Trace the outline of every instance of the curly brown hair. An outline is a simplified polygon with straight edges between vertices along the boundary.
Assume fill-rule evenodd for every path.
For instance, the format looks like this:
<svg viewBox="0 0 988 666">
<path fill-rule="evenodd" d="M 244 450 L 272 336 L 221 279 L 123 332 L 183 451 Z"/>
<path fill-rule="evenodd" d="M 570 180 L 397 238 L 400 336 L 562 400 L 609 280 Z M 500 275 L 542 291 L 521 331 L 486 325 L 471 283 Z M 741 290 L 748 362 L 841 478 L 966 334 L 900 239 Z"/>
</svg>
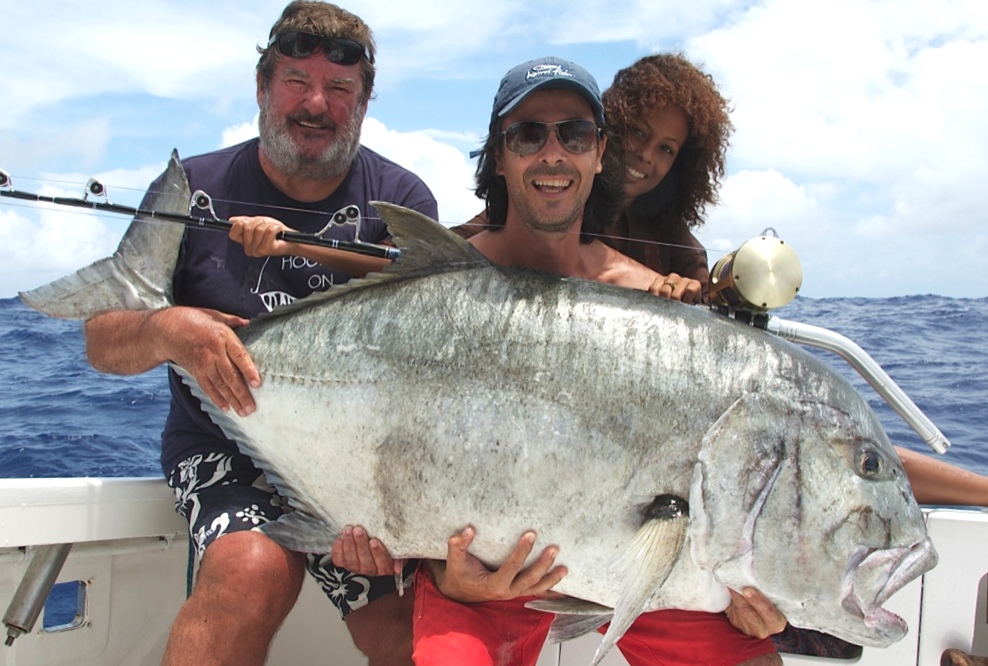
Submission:
<svg viewBox="0 0 988 666">
<path fill-rule="evenodd" d="M 316 0 L 295 0 L 286 6 L 281 16 L 270 30 L 269 37 L 292 30 L 297 30 L 325 37 L 334 37 L 350 39 L 365 47 L 371 59 L 361 58 L 360 65 L 363 77 L 362 102 L 369 101 L 373 92 L 375 75 L 374 58 L 376 49 L 371 30 L 359 17 L 333 4 Z M 257 46 L 257 51 L 261 55 L 255 70 L 260 80 L 262 90 L 267 88 L 273 76 L 276 63 L 282 56 L 276 47 L 265 47 Z"/>
<path fill-rule="evenodd" d="M 718 201 L 717 193 L 725 171 L 726 153 L 733 127 L 729 117 L 728 103 L 718 90 L 712 78 L 680 54 L 649 55 L 617 73 L 611 86 L 602 95 L 609 128 L 616 136 L 623 137 L 653 110 L 671 105 L 682 109 L 689 121 L 689 134 L 669 173 L 653 190 L 637 198 L 631 207 L 661 225 L 679 222 L 693 228 L 702 224 L 705 207 Z"/>
</svg>

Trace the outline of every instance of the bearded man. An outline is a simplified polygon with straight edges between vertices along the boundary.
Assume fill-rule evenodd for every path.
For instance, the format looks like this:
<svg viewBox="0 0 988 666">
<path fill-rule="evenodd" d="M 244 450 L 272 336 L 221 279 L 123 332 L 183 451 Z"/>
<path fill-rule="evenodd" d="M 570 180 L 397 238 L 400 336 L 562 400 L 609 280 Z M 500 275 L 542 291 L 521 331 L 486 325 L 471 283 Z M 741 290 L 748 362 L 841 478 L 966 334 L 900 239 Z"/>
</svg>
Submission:
<svg viewBox="0 0 988 666">
<path fill-rule="evenodd" d="M 299 0 L 288 5 L 270 33 L 256 69 L 260 138 L 182 161 L 192 189 L 210 194 L 216 216 L 235 221 L 229 235 L 201 228 L 187 228 L 174 271 L 173 288 L 174 306 L 156 310 L 107 312 L 86 322 L 87 354 L 95 369 L 118 374 L 138 374 L 170 360 L 190 372 L 215 405 L 247 416 L 256 408 L 249 389 L 260 385 L 260 374 L 234 331 L 259 314 L 383 266 L 387 260 L 277 240 L 277 231 L 291 229 L 343 240 L 377 243 L 388 241 L 388 231 L 369 206 L 371 199 L 397 203 L 438 219 L 436 199 L 417 176 L 359 144 L 361 125 L 373 90 L 375 45 L 370 30 L 360 18 L 330 3 Z M 167 664 L 262 664 L 276 631 L 294 604 L 307 567 L 342 613 L 358 647 L 367 654 L 372 665 L 407 663 L 410 646 L 410 601 L 396 595 L 394 577 L 359 576 L 333 567 L 329 556 L 303 555 L 284 549 L 254 528 L 283 514 L 280 499 L 251 461 L 215 426 L 174 371 L 169 371 L 172 403 L 162 435 L 161 467 L 176 495 L 178 512 L 188 519 L 199 566 L 195 587 L 173 624 L 163 662 Z M 161 187 L 161 177 L 149 189 L 149 195 Z"/>
</svg>

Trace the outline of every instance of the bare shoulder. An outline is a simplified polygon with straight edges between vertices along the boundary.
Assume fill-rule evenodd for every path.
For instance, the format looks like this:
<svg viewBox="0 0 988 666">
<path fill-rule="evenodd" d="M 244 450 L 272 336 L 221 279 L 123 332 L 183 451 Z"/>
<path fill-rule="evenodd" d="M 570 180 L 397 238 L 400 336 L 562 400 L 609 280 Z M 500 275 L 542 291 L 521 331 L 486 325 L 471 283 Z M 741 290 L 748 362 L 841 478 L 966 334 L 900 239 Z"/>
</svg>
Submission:
<svg viewBox="0 0 988 666">
<path fill-rule="evenodd" d="M 600 247 L 594 249 L 600 253 L 599 272 L 595 279 L 610 284 L 643 290 L 647 290 L 652 283 L 661 276 L 656 272 L 633 259 L 610 247 L 596 240 L 594 244 Z"/>
</svg>

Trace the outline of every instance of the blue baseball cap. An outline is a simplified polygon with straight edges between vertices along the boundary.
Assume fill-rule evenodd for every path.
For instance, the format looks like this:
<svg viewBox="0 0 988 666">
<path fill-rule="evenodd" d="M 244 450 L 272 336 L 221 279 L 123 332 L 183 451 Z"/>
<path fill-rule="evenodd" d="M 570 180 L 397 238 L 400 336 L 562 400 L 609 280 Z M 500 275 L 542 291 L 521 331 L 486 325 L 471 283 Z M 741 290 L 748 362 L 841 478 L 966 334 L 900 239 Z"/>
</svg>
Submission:
<svg viewBox="0 0 988 666">
<path fill-rule="evenodd" d="M 494 101 L 492 116 L 492 125 L 496 118 L 505 116 L 533 91 L 539 89 L 566 89 L 574 91 L 584 96 L 590 104 L 596 119 L 602 126 L 604 121 L 604 111 L 598 86 L 592 75 L 579 65 L 564 59 L 550 56 L 529 61 L 512 68 L 502 79 Z"/>
</svg>

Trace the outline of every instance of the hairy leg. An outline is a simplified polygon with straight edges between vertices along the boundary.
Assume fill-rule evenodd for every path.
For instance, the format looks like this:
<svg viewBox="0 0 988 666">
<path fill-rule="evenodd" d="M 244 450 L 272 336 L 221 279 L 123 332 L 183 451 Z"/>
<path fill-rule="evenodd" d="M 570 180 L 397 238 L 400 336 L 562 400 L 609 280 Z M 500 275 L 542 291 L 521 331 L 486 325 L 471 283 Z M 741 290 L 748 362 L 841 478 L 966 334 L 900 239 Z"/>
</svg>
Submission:
<svg viewBox="0 0 988 666">
<path fill-rule="evenodd" d="M 345 621 L 356 647 L 367 656 L 369 666 L 412 666 L 412 616 L 414 601 L 414 589 L 405 589 L 403 597 L 393 593 L 380 597 L 369 604 L 347 615 Z"/>
<path fill-rule="evenodd" d="M 206 548 L 192 594 L 183 606 L 173 624 L 162 663 L 169 666 L 225 664 L 262 665 L 273 637 L 296 601 L 304 575 L 304 560 L 300 554 L 286 550 L 259 532 L 243 531 L 228 534 L 214 541 Z"/>
</svg>

